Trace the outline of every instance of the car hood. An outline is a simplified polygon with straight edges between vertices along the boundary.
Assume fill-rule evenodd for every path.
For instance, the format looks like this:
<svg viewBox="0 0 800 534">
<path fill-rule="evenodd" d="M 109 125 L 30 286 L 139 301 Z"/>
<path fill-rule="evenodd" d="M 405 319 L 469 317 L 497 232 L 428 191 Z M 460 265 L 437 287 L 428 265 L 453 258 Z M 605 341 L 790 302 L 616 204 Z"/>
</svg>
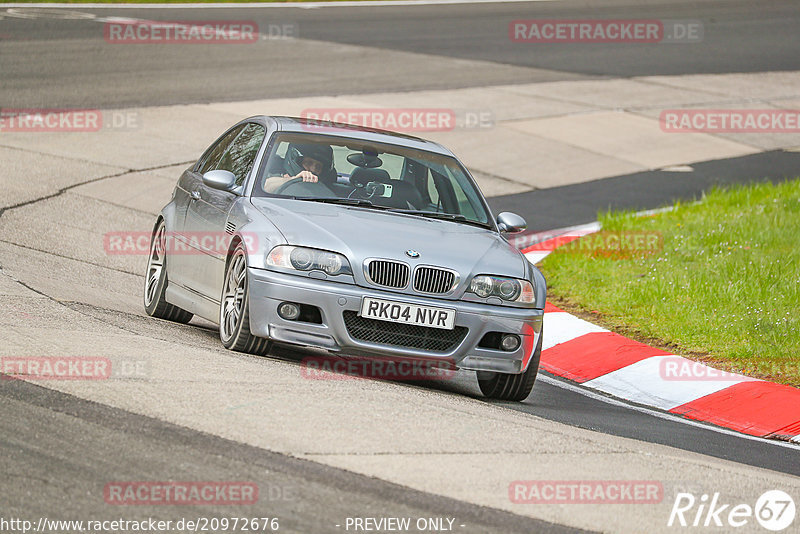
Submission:
<svg viewBox="0 0 800 534">
<path fill-rule="evenodd" d="M 525 259 L 519 252 L 496 232 L 465 224 L 364 208 L 280 198 L 252 198 L 253 205 L 275 225 L 285 238 L 288 244 L 312 247 L 341 253 L 348 257 L 358 281 L 361 263 L 367 258 L 396 259 L 414 265 L 432 265 L 454 269 L 459 272 L 463 281 L 476 274 L 492 274 L 522 278 L 526 276 Z M 409 249 L 419 253 L 419 257 L 413 260 L 405 254 Z"/>
</svg>

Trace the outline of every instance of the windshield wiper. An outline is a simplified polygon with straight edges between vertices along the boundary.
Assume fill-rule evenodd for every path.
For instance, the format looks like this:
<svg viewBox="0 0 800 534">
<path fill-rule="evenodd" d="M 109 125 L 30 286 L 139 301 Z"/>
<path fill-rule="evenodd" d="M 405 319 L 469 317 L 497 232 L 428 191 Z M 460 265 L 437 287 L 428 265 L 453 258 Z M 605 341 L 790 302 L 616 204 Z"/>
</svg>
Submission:
<svg viewBox="0 0 800 534">
<path fill-rule="evenodd" d="M 386 210 L 390 209 L 389 207 L 373 204 L 371 201 L 363 199 L 348 198 L 328 197 L 322 197 L 318 198 L 310 197 L 295 197 L 296 200 L 316 202 L 326 203 L 341 204 L 352 206 Z"/>
<path fill-rule="evenodd" d="M 420 210 L 402 209 L 391 209 L 392 212 L 415 215 L 431 218 L 446 220 L 472 225 L 488 229 L 493 229 L 489 224 L 469 219 L 463 215 L 459 214 L 453 214 L 441 212 L 433 212 Z"/>
</svg>

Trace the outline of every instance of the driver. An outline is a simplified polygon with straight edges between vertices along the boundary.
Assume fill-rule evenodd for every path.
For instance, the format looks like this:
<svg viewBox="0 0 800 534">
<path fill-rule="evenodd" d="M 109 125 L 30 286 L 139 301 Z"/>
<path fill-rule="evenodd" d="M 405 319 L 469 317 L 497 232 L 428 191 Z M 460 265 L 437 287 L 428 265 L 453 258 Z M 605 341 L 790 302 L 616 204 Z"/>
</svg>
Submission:
<svg viewBox="0 0 800 534">
<path fill-rule="evenodd" d="M 275 192 L 284 184 L 294 179 L 300 179 L 304 182 L 317 182 L 321 180 L 329 180 L 331 175 L 336 176 L 333 166 L 333 150 L 329 145 L 307 144 L 290 144 L 284 161 L 285 173 L 268 177 L 264 183 L 264 190 L 271 193 Z"/>
</svg>

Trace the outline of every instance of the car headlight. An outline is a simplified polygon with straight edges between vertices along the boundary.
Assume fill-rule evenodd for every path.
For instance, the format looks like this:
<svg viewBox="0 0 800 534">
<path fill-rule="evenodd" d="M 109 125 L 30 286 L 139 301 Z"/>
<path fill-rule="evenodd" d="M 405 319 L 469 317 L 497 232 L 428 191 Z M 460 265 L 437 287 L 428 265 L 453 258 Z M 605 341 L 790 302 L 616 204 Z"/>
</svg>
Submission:
<svg viewBox="0 0 800 534">
<path fill-rule="evenodd" d="M 270 266 L 299 271 L 312 271 L 317 270 L 322 271 L 329 275 L 334 276 L 343 274 L 352 275 L 352 271 L 348 260 L 341 254 L 311 248 L 286 245 L 279 245 L 271 250 L 266 259 L 266 265 Z"/>
<path fill-rule="evenodd" d="M 533 286 L 530 281 L 512 278 L 502 277 L 487 275 L 478 275 L 473 278 L 467 291 L 485 299 L 493 296 L 501 298 L 503 301 L 525 304 L 533 303 L 535 299 L 535 294 Z"/>
</svg>

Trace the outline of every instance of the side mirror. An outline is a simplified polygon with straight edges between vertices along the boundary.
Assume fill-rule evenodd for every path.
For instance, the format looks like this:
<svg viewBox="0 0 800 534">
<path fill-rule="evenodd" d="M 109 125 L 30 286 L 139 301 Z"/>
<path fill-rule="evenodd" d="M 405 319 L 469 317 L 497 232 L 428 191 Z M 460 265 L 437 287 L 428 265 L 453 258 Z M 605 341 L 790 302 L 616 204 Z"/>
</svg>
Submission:
<svg viewBox="0 0 800 534">
<path fill-rule="evenodd" d="M 235 176 L 232 172 L 225 170 L 212 170 L 207 172 L 202 176 L 202 180 L 205 185 L 214 189 L 225 191 L 229 191 L 235 187 Z"/>
<path fill-rule="evenodd" d="M 503 212 L 498 215 L 496 220 L 499 230 L 504 233 L 512 234 L 521 232 L 527 229 L 527 223 L 522 217 L 514 213 L 508 212 Z"/>
</svg>

